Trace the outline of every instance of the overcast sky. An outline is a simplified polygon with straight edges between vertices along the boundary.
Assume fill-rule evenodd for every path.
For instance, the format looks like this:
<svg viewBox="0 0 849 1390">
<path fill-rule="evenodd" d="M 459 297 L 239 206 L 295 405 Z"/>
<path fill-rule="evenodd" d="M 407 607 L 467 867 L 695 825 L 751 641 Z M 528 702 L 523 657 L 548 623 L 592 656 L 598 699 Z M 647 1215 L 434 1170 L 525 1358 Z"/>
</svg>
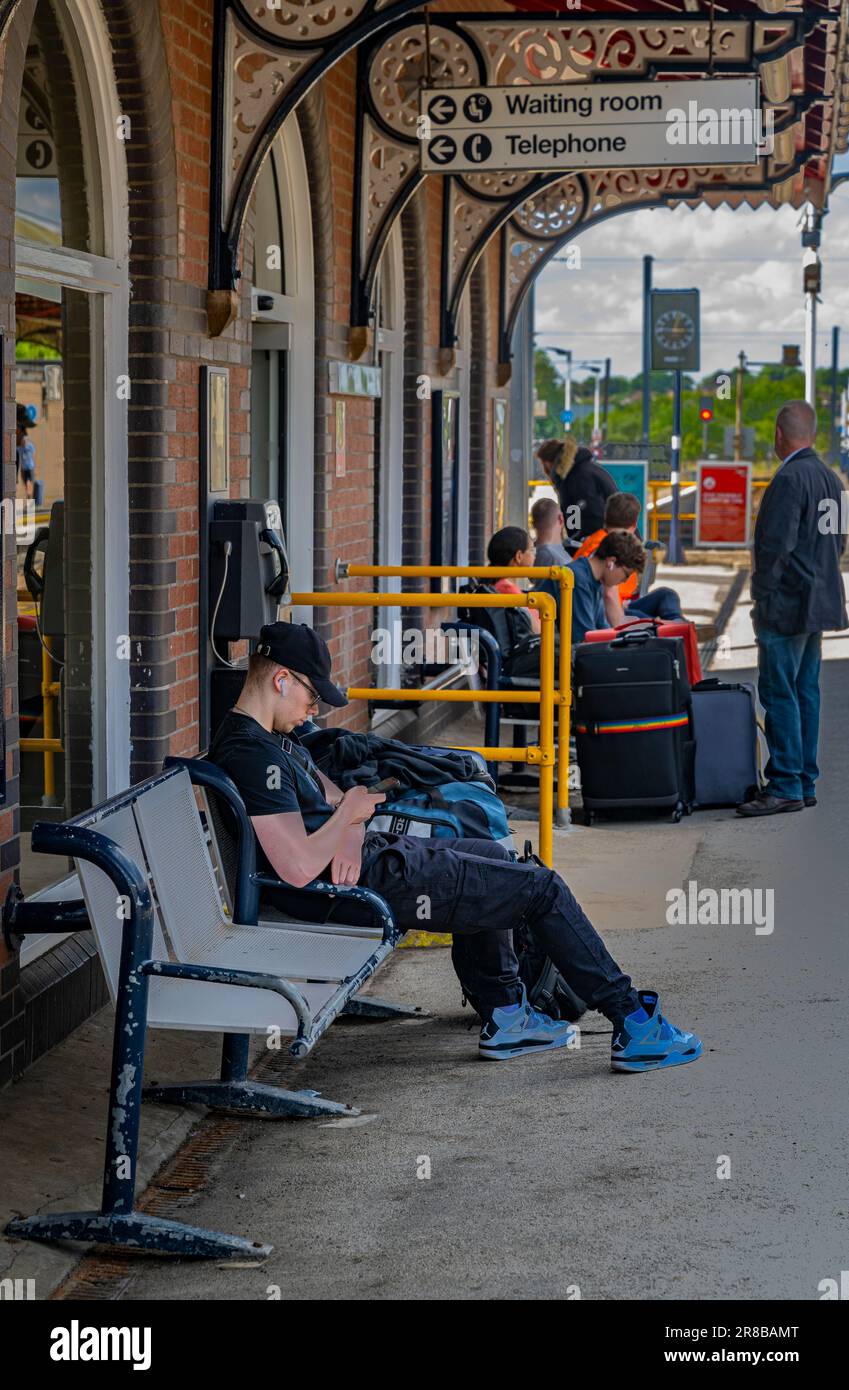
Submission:
<svg viewBox="0 0 849 1390">
<path fill-rule="evenodd" d="M 642 256 L 655 256 L 653 275 L 655 288 L 698 287 L 701 293 L 701 372 L 705 373 L 732 367 L 741 348 L 753 359 L 780 360 L 782 343 L 797 343 L 804 350 L 804 310 L 799 210 L 679 208 L 624 213 L 584 233 L 571 245 L 581 250 L 581 269 L 569 269 L 565 263 L 550 263 L 536 280 L 536 342 L 570 348 L 578 358 L 612 358 L 612 373 L 633 376 L 641 370 Z M 834 192 L 822 235 L 823 289 L 817 324 L 817 366 L 830 364 L 832 324 L 841 326 L 841 366 L 849 365 L 849 183 Z"/>
</svg>

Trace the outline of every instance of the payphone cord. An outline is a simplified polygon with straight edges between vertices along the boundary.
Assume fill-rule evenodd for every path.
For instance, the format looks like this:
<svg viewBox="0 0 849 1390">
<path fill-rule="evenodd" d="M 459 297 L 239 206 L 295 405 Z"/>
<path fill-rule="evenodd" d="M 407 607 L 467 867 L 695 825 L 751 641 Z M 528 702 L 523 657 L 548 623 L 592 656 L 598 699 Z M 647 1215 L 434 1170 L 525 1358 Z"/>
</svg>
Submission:
<svg viewBox="0 0 849 1390">
<path fill-rule="evenodd" d="M 23 568 L 24 581 L 32 598 L 35 611 L 36 634 L 42 648 L 56 667 L 64 669 L 65 663 L 60 661 L 44 641 L 42 634 L 41 606 L 43 605 L 44 581 L 43 568 L 41 574 L 35 567 L 35 559 L 39 550 L 43 551 L 46 561 L 46 549 L 49 538 L 49 527 L 41 527 L 37 532 L 26 553 Z"/>
<path fill-rule="evenodd" d="M 213 613 L 210 629 L 210 643 L 214 654 L 217 660 L 224 665 L 231 668 L 235 667 L 237 663 L 229 660 L 221 655 L 216 648 L 214 634 L 215 625 L 227 582 L 229 567 L 229 562 L 233 549 L 232 541 L 228 540 L 223 543 L 224 559 L 224 567 L 222 580 Z"/>
</svg>

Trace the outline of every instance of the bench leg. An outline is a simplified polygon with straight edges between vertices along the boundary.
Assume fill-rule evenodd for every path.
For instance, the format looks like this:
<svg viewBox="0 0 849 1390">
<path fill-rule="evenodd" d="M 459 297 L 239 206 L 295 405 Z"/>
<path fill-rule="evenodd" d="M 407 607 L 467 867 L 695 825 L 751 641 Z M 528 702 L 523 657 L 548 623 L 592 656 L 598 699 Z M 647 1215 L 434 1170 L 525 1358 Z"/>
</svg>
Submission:
<svg viewBox="0 0 849 1390">
<path fill-rule="evenodd" d="M 250 1058 L 250 1036 L 246 1034 L 224 1034 L 223 1041 L 220 1078 L 221 1082 L 236 1081 L 244 1081 L 247 1077 Z"/>
<path fill-rule="evenodd" d="M 320 1093 L 309 1089 L 292 1091 L 271 1085 L 248 1080 L 244 1081 L 208 1081 L 144 1087 L 143 1099 L 178 1104 L 202 1104 L 214 1109 L 236 1110 L 251 1113 L 259 1118 L 355 1116 L 361 1113 L 356 1108 L 323 1098 Z"/>
<path fill-rule="evenodd" d="M 8 1235 L 39 1241 L 87 1241 L 122 1247 L 204 1258 L 266 1258 L 274 1247 L 238 1237 L 212 1231 L 138 1212 L 105 1214 L 96 1212 L 76 1213 L 55 1213 L 14 1220 L 5 1228 Z"/>
<path fill-rule="evenodd" d="M 398 1018 L 417 1017 L 422 1018 L 430 1016 L 418 1006 L 409 1006 L 373 996 L 360 997 L 356 996 L 348 1000 L 341 1012 L 343 1015 L 360 1017 L 378 1020 L 389 1020 Z"/>
</svg>

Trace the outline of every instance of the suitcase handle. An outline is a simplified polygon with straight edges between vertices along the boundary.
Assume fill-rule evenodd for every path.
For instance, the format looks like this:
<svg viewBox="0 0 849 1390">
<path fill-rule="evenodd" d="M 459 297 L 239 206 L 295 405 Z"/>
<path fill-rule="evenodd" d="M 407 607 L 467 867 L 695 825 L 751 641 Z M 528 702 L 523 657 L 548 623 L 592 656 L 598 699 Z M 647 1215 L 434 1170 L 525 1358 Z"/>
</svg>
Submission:
<svg viewBox="0 0 849 1390">
<path fill-rule="evenodd" d="M 610 647 L 622 648 L 631 645 L 640 645 L 645 643 L 654 635 L 654 631 L 649 631 L 644 628 L 640 630 L 632 630 L 624 633 L 610 642 Z"/>
<path fill-rule="evenodd" d="M 639 627 L 652 628 L 658 627 L 663 623 L 664 619 L 645 616 L 627 620 L 616 627 L 615 631 L 623 633 L 626 629 Z"/>
</svg>

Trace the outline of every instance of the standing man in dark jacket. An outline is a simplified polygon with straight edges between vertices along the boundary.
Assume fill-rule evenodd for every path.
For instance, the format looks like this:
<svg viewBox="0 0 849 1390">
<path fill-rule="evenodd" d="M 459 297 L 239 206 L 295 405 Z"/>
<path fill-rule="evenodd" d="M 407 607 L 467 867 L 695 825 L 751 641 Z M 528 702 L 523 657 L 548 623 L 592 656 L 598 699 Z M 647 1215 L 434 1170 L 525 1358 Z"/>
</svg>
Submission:
<svg viewBox="0 0 849 1390">
<path fill-rule="evenodd" d="M 596 462 L 590 450 L 577 446 L 575 439 L 570 436 L 563 440 L 547 440 L 537 450 L 537 457 L 558 495 L 567 538 L 572 541 L 580 541 L 603 527 L 605 505 L 608 497 L 618 490 L 613 478 Z"/>
<path fill-rule="evenodd" d="M 848 627 L 840 562 L 847 538 L 833 522 L 835 512 L 840 518 L 842 486 L 836 473 L 824 465 L 815 452 L 816 413 L 806 401 L 794 399 L 783 406 L 776 419 L 775 452 L 782 461 L 761 502 L 755 529 L 751 591 L 754 602 L 753 619 L 758 646 L 759 694 L 766 712 L 766 734 L 770 756 L 766 768 L 767 790 L 737 808 L 739 815 L 756 816 L 794 811 L 816 805 L 817 753 L 820 699 L 819 681 L 822 631 Z"/>
</svg>

